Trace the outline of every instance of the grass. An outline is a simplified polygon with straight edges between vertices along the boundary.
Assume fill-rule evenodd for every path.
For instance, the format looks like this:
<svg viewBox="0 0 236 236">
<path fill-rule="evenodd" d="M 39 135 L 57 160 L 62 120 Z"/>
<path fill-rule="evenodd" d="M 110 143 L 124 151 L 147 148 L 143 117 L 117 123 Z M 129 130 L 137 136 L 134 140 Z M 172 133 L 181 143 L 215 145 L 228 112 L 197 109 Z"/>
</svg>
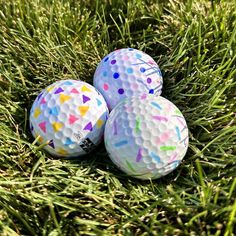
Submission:
<svg viewBox="0 0 236 236">
<path fill-rule="evenodd" d="M 191 1 L 170 0 L 166 1 L 139 0 L 126 2 L 121 0 L 111 1 L 35 0 L 31 1 L 21 0 L 0 1 L 0 234 L 5 236 L 10 235 L 160 235 L 235 235 L 236 229 L 236 128 L 235 124 L 236 70 L 236 5 L 234 1 Z M 36 145 L 30 133 L 28 121 L 30 107 L 39 92 L 54 81 L 67 78 L 80 79 L 91 83 L 94 71 L 101 58 L 109 52 L 120 47 L 133 47 L 145 51 L 157 61 L 164 75 L 164 85 L 163 96 L 174 102 L 185 115 L 190 131 L 190 143 L 188 152 L 179 168 L 167 176 L 154 181 L 142 181 L 129 178 L 115 168 L 108 157 L 103 144 L 87 157 L 76 161 L 55 159 Z"/>
</svg>

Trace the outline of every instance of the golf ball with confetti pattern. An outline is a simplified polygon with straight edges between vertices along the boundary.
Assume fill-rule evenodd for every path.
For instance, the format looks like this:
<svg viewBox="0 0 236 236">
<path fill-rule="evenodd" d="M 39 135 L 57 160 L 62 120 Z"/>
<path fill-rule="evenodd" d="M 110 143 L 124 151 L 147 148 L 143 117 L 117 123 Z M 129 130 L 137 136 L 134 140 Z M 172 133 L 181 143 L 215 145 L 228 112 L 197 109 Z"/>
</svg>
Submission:
<svg viewBox="0 0 236 236">
<path fill-rule="evenodd" d="M 101 92 L 105 99 L 108 105 L 108 107 L 111 111 L 122 99 L 138 94 L 142 95 L 145 94 L 152 94 L 161 95 L 162 85 L 163 82 L 161 72 L 156 62 L 148 55 L 142 51 L 131 48 L 124 48 L 112 52 L 103 58 L 99 64 L 95 72 L 93 80 L 93 85 Z"/>
<path fill-rule="evenodd" d="M 103 137 L 105 124 L 108 116 L 108 109 L 105 101 L 102 95 L 92 86 L 84 82 L 75 80 L 62 80 L 52 84 L 42 91 L 33 103 L 30 113 L 30 128 L 33 135 L 37 139 L 39 144 L 45 144 L 44 148 L 53 155 L 61 157 L 71 157 L 83 155 L 89 152 L 99 144 Z"/>
<path fill-rule="evenodd" d="M 140 179 L 155 179 L 166 175 L 172 171 L 178 166 L 185 155 L 188 147 L 188 130 L 185 119 L 179 109 L 170 101 L 160 96 L 143 95 L 141 96 L 135 96 L 126 99 L 119 103 L 111 112 L 105 127 L 105 145 L 108 153 L 111 159 L 117 166 L 119 168 L 127 174 Z"/>
</svg>

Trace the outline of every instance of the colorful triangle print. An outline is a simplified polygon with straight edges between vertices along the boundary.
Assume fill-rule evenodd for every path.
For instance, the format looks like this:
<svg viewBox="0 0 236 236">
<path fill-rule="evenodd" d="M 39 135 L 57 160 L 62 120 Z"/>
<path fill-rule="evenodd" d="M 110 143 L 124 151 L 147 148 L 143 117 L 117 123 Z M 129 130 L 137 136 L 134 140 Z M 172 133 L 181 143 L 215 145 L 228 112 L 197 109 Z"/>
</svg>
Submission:
<svg viewBox="0 0 236 236">
<path fill-rule="evenodd" d="M 56 90 L 54 93 L 54 94 L 58 94 L 62 92 L 64 92 L 64 90 L 60 87 L 57 89 Z"/>
<path fill-rule="evenodd" d="M 100 119 L 98 120 L 96 126 L 97 124 L 97 128 L 101 128 L 102 124 L 103 126 L 104 121 Z"/>
<path fill-rule="evenodd" d="M 74 93 L 79 94 L 79 91 L 75 88 L 73 88 L 70 92 L 70 93 Z"/>
<path fill-rule="evenodd" d="M 93 130 L 92 123 L 90 121 L 84 128 L 84 130 L 87 130 L 92 131 Z"/>
<path fill-rule="evenodd" d="M 83 87 L 82 85 L 81 91 L 84 92 L 91 92 L 91 89 L 84 85 Z"/>
<path fill-rule="evenodd" d="M 62 94 L 60 96 L 60 103 L 62 104 L 67 101 L 71 99 L 71 96 Z"/>
<path fill-rule="evenodd" d="M 60 147 L 57 151 L 57 152 L 59 155 L 63 155 L 64 156 L 68 154 L 69 153 L 65 150 L 61 148 Z"/>
<path fill-rule="evenodd" d="M 46 104 L 46 102 L 45 98 L 42 98 L 41 102 L 39 103 L 42 104 Z"/>
<path fill-rule="evenodd" d="M 89 110 L 89 106 L 79 106 L 78 108 L 81 115 L 82 116 L 84 116 L 87 112 Z"/>
<path fill-rule="evenodd" d="M 64 85 L 72 85 L 74 84 L 70 81 L 67 81 L 62 84 Z"/>
<path fill-rule="evenodd" d="M 98 106 L 102 105 L 102 103 L 99 99 L 95 99 L 97 100 L 97 104 Z"/>
<path fill-rule="evenodd" d="M 67 138 L 65 142 L 65 145 L 68 146 L 70 146 L 68 145 L 75 143 L 69 138 Z"/>
<path fill-rule="evenodd" d="M 39 126 L 41 130 L 45 133 L 46 133 L 46 121 L 39 123 Z"/>
<path fill-rule="evenodd" d="M 49 113 L 56 116 L 58 115 L 58 111 L 56 107 L 54 107 L 50 109 Z"/>
<path fill-rule="evenodd" d="M 42 97 L 43 93 L 42 91 L 38 96 L 38 100 Z"/>
<path fill-rule="evenodd" d="M 76 122 L 79 118 L 71 114 L 69 116 L 69 124 L 72 124 Z"/>
<path fill-rule="evenodd" d="M 89 101 L 90 99 L 90 98 L 84 95 L 82 96 L 83 98 L 83 103 L 85 103 Z"/>
<path fill-rule="evenodd" d="M 54 131 L 55 132 L 56 132 L 60 131 L 63 125 L 62 123 L 58 122 L 53 122 L 52 124 Z"/>
<path fill-rule="evenodd" d="M 54 86 L 51 86 L 45 89 L 47 90 L 45 91 L 49 92 L 53 90 L 54 88 Z"/>
<path fill-rule="evenodd" d="M 33 131 L 34 131 L 34 128 L 32 124 L 30 126 L 30 130 Z"/>
<path fill-rule="evenodd" d="M 54 149 L 55 149 L 55 146 L 53 140 L 50 140 L 48 144 L 48 145 Z"/>
<path fill-rule="evenodd" d="M 41 111 L 37 106 L 34 111 L 34 118 L 38 118 L 38 117 L 41 113 Z"/>
</svg>

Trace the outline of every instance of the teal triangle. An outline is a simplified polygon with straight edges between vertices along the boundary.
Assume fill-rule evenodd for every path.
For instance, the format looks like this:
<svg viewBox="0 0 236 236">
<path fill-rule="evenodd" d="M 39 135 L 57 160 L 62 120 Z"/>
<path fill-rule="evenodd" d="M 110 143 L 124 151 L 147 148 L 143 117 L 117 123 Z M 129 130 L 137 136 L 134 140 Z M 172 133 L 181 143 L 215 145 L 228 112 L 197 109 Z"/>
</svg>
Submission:
<svg viewBox="0 0 236 236">
<path fill-rule="evenodd" d="M 70 81 L 67 81 L 62 84 L 64 85 L 72 85 L 74 84 Z"/>
<path fill-rule="evenodd" d="M 74 143 L 70 138 L 66 138 L 65 145 L 67 146 Z"/>
<path fill-rule="evenodd" d="M 58 115 L 58 111 L 56 107 L 54 107 L 50 109 L 49 113 L 56 116 Z"/>
<path fill-rule="evenodd" d="M 97 104 L 98 106 L 102 105 L 102 103 L 99 99 L 95 99 L 97 100 Z"/>
</svg>

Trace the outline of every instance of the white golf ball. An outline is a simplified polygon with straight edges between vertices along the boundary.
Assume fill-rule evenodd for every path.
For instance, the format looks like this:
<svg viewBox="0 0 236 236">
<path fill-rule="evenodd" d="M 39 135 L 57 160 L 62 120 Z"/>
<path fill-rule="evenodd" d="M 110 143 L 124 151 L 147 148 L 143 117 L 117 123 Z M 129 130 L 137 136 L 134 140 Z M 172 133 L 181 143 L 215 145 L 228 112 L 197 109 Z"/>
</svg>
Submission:
<svg viewBox="0 0 236 236">
<path fill-rule="evenodd" d="M 70 157 L 83 155 L 88 153 L 99 144 L 103 137 L 105 124 L 108 116 L 108 109 L 105 101 L 102 95 L 92 86 L 84 82 L 75 80 L 62 80 L 52 84 L 42 91 L 35 100 L 30 111 L 30 128 L 33 136 L 38 140 L 39 144 L 45 144 L 44 148 L 53 155 L 63 157 Z"/>
<path fill-rule="evenodd" d="M 163 82 L 161 72 L 156 62 L 148 55 L 142 51 L 131 48 L 124 48 L 112 52 L 103 58 L 99 64 L 95 72 L 93 80 L 93 84 L 101 93 L 104 97 L 108 105 L 108 107 L 111 111 L 122 99 L 135 95 L 152 94 L 161 95 L 162 85 Z"/>
<path fill-rule="evenodd" d="M 140 179 L 155 179 L 168 174 L 178 166 L 185 155 L 188 147 L 188 128 L 185 119 L 179 109 L 170 101 L 160 96 L 142 95 L 144 96 L 135 96 L 126 99 L 121 102 L 114 108 L 110 114 L 105 127 L 105 145 L 108 153 L 111 159 L 117 166 L 119 168 L 127 174 Z"/>
</svg>

